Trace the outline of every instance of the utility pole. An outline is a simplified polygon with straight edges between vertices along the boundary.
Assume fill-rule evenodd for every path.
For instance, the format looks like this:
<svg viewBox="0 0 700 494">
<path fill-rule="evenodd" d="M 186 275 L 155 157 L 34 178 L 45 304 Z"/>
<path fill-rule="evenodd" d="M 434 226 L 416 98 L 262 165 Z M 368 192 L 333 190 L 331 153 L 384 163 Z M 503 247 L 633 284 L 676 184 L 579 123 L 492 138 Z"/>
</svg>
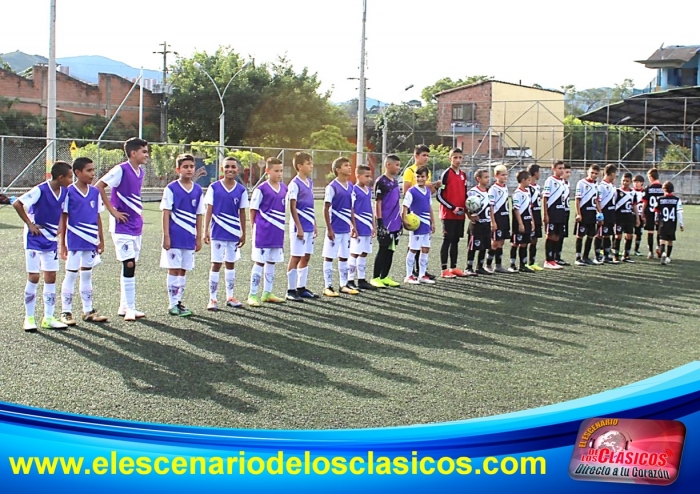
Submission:
<svg viewBox="0 0 700 494">
<path fill-rule="evenodd" d="M 364 123 L 366 108 L 366 86 L 365 71 L 366 59 L 365 40 L 366 34 L 365 30 L 366 22 L 367 0 L 363 0 L 362 28 L 361 47 L 361 55 L 359 81 L 360 86 L 359 90 L 357 124 L 357 156 L 356 165 L 364 164 Z"/>
<path fill-rule="evenodd" d="M 52 166 L 56 160 L 56 58 L 56 0 L 50 0 L 50 7 L 49 51 L 49 57 L 47 71 L 48 84 L 47 91 L 47 123 L 46 134 L 47 138 L 46 161 L 46 177 L 49 178 Z"/>
<path fill-rule="evenodd" d="M 172 89 L 167 83 L 167 75 L 168 71 L 167 60 L 167 55 L 170 54 L 178 55 L 179 53 L 167 50 L 171 46 L 165 41 L 158 45 L 162 47 L 162 51 L 155 51 L 152 53 L 162 55 L 163 59 L 162 79 L 161 96 L 161 112 L 160 135 L 160 142 L 167 142 L 168 109 L 169 97 L 172 93 Z"/>
</svg>

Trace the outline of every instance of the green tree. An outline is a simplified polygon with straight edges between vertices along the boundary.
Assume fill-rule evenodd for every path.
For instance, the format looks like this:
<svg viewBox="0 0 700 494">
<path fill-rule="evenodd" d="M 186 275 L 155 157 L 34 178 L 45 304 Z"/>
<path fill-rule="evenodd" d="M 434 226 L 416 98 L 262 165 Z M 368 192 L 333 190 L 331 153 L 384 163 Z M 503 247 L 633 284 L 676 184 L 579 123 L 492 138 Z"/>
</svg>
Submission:
<svg viewBox="0 0 700 494">
<path fill-rule="evenodd" d="M 313 160 L 317 163 L 330 163 L 339 156 L 338 151 L 344 151 L 350 153 L 356 150 L 356 145 L 349 141 L 343 133 L 340 127 L 333 125 L 324 125 L 321 130 L 311 133 L 308 139 L 303 140 L 304 148 L 316 150 L 329 150 L 329 152 L 316 152 Z"/>
<path fill-rule="evenodd" d="M 691 160 L 691 149 L 677 144 L 669 144 L 663 158 L 658 168 L 667 169 L 679 169 L 685 167 Z"/>
<path fill-rule="evenodd" d="M 421 93 L 422 99 L 428 104 L 437 103 L 437 99 L 436 95 L 440 92 L 462 86 L 495 79 L 492 76 L 478 75 L 468 76 L 463 79 L 452 80 L 451 78 L 447 77 L 440 79 L 433 84 L 424 88 Z"/>
<path fill-rule="evenodd" d="M 634 84 L 631 79 L 627 78 L 620 84 L 614 84 L 614 88 L 594 88 L 578 91 L 574 85 L 561 86 L 561 90 L 565 93 L 566 102 L 565 107 L 565 111 L 567 115 L 579 116 L 609 104 L 621 101 L 633 95 Z"/>
</svg>

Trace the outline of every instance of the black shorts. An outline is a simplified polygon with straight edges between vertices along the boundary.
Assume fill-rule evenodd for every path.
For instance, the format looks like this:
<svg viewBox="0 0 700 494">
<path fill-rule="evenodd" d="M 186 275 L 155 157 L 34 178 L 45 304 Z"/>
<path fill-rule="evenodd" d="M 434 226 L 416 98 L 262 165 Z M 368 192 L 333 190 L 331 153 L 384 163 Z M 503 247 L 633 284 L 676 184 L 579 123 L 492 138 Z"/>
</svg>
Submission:
<svg viewBox="0 0 700 494">
<path fill-rule="evenodd" d="M 659 239 L 665 241 L 676 241 L 676 230 L 675 226 L 661 226 L 658 231 Z"/>
<path fill-rule="evenodd" d="M 578 238 L 582 238 L 585 236 L 592 237 L 596 237 L 598 228 L 595 222 L 576 222 L 575 226 L 576 234 Z"/>
<path fill-rule="evenodd" d="M 613 235 L 615 231 L 615 224 L 613 223 L 605 223 L 601 226 L 600 226 L 598 234 L 604 237 Z"/>
<path fill-rule="evenodd" d="M 622 234 L 633 234 L 635 230 L 635 224 L 633 223 L 624 223 L 620 224 L 616 224 L 615 227 L 615 233 L 619 235 Z"/>
<path fill-rule="evenodd" d="M 655 222 L 655 213 L 650 213 L 647 211 L 644 216 L 644 230 L 651 232 L 653 232 L 657 230 L 658 229 Z"/>
<path fill-rule="evenodd" d="M 563 224 L 563 228 L 561 236 L 563 238 L 567 238 L 569 235 L 569 222 L 567 217 L 567 221 Z"/>
<path fill-rule="evenodd" d="M 525 232 L 522 233 L 517 230 L 512 234 L 511 239 L 511 244 L 518 246 L 528 245 L 531 243 L 534 233 L 531 229 L 527 228 L 526 227 Z"/>
<path fill-rule="evenodd" d="M 511 237 L 510 226 L 510 221 L 509 216 L 504 215 L 502 216 L 496 216 L 496 222 L 497 228 L 495 232 L 493 232 L 492 237 L 492 241 L 504 241 Z"/>
<path fill-rule="evenodd" d="M 541 220 L 539 222 L 535 219 L 535 226 L 533 232 L 533 239 L 538 239 L 543 237 L 543 233 L 542 230 L 543 226 Z"/>
<path fill-rule="evenodd" d="M 380 247 L 389 247 L 393 249 L 398 246 L 399 240 L 400 234 L 401 236 L 401 231 L 397 231 L 395 232 L 391 232 L 387 235 L 383 236 L 377 236 L 378 243 Z"/>
<path fill-rule="evenodd" d="M 465 227 L 465 220 L 453 219 L 442 219 L 443 227 L 443 237 L 449 239 L 460 239 L 464 237 Z"/>
<path fill-rule="evenodd" d="M 490 248 L 491 242 L 491 236 L 490 223 L 485 223 L 483 224 L 471 224 L 469 230 L 468 247 L 470 251 L 475 251 L 484 250 Z"/>
<path fill-rule="evenodd" d="M 547 226 L 547 233 L 548 235 L 552 235 L 560 237 L 563 237 L 564 231 L 565 233 L 566 224 L 562 222 L 563 223 L 549 223 Z"/>
</svg>

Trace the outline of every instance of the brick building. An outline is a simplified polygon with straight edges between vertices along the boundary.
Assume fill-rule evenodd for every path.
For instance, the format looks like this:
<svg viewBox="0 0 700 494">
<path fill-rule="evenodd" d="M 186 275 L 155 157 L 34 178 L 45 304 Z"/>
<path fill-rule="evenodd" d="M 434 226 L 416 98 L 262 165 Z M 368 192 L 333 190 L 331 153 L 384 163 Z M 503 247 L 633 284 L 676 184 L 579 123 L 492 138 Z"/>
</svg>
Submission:
<svg viewBox="0 0 700 494">
<path fill-rule="evenodd" d="M 58 71 L 56 72 L 57 118 L 70 114 L 76 119 L 97 115 L 107 118 L 111 118 L 133 85 L 131 81 L 117 75 L 100 73 L 97 85 L 89 84 Z M 47 96 L 48 74 L 47 66 L 37 65 L 32 68 L 32 77 L 26 78 L 13 72 L 0 69 L 0 97 L 15 101 L 12 108 L 37 115 L 47 116 Z M 139 90 L 135 89 L 123 106 L 118 117 L 123 124 L 138 126 L 139 120 Z M 144 88 L 144 123 L 153 123 L 158 125 L 160 120 L 160 95 L 156 95 Z"/>
</svg>

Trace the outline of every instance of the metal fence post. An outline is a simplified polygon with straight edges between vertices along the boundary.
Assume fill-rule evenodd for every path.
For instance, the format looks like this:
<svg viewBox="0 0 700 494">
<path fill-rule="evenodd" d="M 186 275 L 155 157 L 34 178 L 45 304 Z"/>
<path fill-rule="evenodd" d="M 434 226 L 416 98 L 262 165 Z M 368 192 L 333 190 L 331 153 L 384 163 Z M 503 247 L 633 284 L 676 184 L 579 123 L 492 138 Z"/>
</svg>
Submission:
<svg viewBox="0 0 700 494">
<path fill-rule="evenodd" d="M 5 137 L 3 136 L 0 140 L 0 188 L 4 187 L 4 183 L 5 155 Z"/>
</svg>

